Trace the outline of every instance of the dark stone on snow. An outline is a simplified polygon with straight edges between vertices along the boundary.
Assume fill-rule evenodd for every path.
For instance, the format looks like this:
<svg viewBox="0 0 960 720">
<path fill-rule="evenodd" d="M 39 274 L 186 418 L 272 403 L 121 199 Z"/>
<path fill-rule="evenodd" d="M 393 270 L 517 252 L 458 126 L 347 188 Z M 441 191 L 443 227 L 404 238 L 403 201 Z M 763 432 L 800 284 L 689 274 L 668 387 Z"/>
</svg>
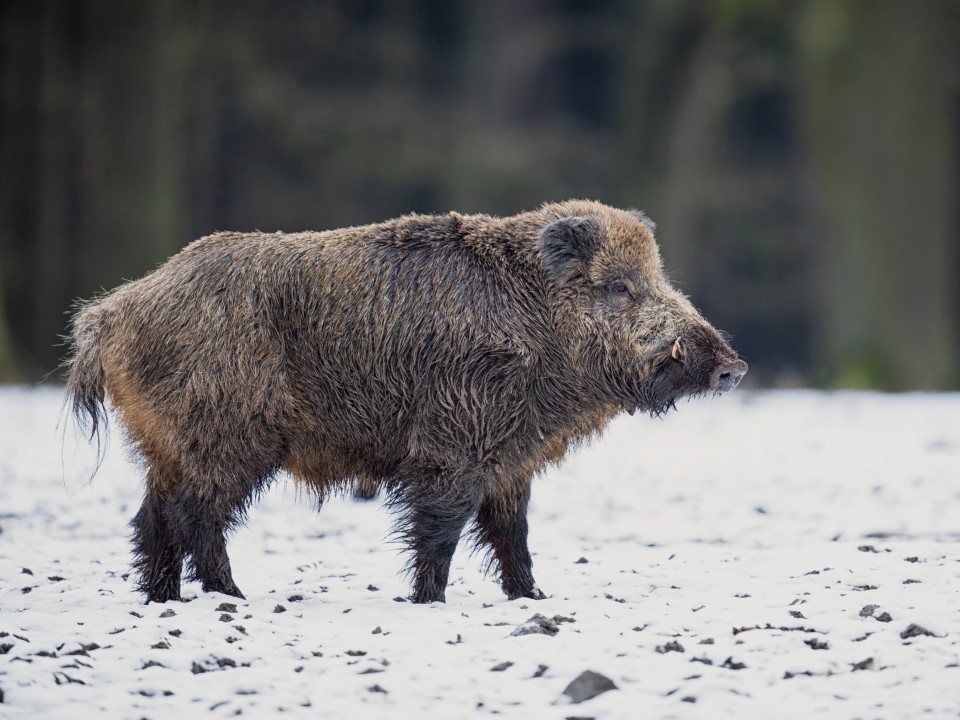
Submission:
<svg viewBox="0 0 960 720">
<path fill-rule="evenodd" d="M 571 703 L 578 704 L 611 690 L 619 689 L 607 676 L 588 670 L 583 672 L 564 689 L 563 694 L 569 698 Z"/>
<path fill-rule="evenodd" d="M 655 651 L 660 654 L 664 654 L 670 652 L 677 652 L 681 653 L 686 652 L 684 648 L 677 640 L 672 640 L 665 644 L 656 646 Z"/>
<path fill-rule="evenodd" d="M 875 604 L 868 604 L 861 609 L 859 613 L 860 617 L 872 617 L 877 609 L 878 610 L 880 606 Z"/>
<path fill-rule="evenodd" d="M 559 627 L 555 621 L 546 617 L 539 613 L 536 613 L 525 622 L 518 626 L 511 632 L 510 636 L 520 636 L 532 634 L 543 634 L 551 636 L 555 636 L 559 631 Z"/>
<path fill-rule="evenodd" d="M 228 603 L 224 602 L 219 605 L 216 609 L 217 612 L 232 613 L 236 614 L 238 612 L 237 605 L 232 603 Z"/>
<path fill-rule="evenodd" d="M 933 632 L 921 626 L 914 623 L 910 623 L 907 628 L 900 633 L 900 637 L 903 639 L 913 638 L 919 636 L 926 636 L 937 637 Z"/>
</svg>

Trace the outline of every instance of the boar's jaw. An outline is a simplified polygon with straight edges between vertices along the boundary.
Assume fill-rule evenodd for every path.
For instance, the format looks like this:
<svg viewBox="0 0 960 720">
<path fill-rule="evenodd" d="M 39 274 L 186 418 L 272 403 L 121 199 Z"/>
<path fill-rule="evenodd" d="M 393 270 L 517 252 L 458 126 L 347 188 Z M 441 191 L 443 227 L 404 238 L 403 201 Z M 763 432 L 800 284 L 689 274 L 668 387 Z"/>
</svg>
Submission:
<svg viewBox="0 0 960 720">
<path fill-rule="evenodd" d="M 748 370 L 748 365 L 713 331 L 714 341 L 705 346 L 696 346 L 682 339 L 673 342 L 661 351 L 651 372 L 639 378 L 633 391 L 628 393 L 630 400 L 624 405 L 631 415 L 639 409 L 653 416 L 659 416 L 674 408 L 678 399 L 722 394 L 735 388 Z"/>
</svg>

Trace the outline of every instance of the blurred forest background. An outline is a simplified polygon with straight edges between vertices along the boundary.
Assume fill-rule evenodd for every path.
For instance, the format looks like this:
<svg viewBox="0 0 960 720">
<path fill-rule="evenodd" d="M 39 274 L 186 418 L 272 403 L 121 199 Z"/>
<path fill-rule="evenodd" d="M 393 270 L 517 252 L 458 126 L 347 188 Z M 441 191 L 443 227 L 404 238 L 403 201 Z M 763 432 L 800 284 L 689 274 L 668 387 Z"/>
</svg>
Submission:
<svg viewBox="0 0 960 720">
<path fill-rule="evenodd" d="M 645 209 L 659 224 L 658 236 L 670 275 L 749 361 L 754 384 L 956 390 L 960 384 L 960 7 L 956 0 L 357 0 L 274 2 L 263 0 L 4 0 L 0 16 L 0 381 L 54 380 L 71 303 L 147 272 L 194 238 L 218 229 L 297 231 L 371 222 L 412 211 L 514 213 L 570 196 Z"/>
</svg>

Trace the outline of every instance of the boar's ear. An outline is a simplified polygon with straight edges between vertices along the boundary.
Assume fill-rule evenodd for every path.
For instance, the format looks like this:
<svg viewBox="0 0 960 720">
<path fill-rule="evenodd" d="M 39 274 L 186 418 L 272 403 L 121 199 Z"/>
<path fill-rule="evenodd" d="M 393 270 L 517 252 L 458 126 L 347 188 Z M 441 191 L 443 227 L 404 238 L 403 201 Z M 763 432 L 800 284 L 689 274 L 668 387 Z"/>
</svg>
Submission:
<svg viewBox="0 0 960 720">
<path fill-rule="evenodd" d="M 585 273 L 587 264 L 599 246 L 599 228 L 595 218 L 589 216 L 579 217 L 562 218 L 552 222 L 541 229 L 537 244 L 542 263 L 549 273 L 562 284 L 568 282 Z"/>
<path fill-rule="evenodd" d="M 626 212 L 628 212 L 642 222 L 647 228 L 651 234 L 655 233 L 656 228 L 656 224 L 646 213 L 641 210 L 631 208 Z"/>
</svg>

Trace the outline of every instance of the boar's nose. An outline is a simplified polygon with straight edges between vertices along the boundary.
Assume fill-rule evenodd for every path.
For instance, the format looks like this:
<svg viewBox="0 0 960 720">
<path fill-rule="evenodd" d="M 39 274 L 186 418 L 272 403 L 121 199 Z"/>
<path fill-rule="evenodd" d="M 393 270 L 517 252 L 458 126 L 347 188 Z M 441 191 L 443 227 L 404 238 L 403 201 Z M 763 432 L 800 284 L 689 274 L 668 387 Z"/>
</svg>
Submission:
<svg viewBox="0 0 960 720">
<path fill-rule="evenodd" d="M 709 389 L 718 393 L 722 393 L 731 390 L 736 387 L 749 368 L 747 363 L 739 359 L 734 361 L 726 361 L 721 363 L 713 372 L 711 376 Z"/>
</svg>

